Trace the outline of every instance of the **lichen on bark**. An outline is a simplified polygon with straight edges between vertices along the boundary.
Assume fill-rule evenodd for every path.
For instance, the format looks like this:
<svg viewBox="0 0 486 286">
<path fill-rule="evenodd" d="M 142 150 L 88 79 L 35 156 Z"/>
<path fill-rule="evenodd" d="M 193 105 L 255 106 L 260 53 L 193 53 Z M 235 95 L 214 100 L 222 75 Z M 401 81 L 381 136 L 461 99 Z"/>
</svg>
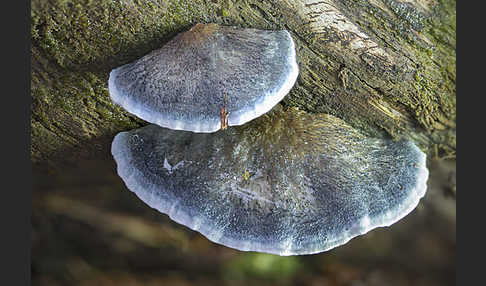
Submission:
<svg viewBox="0 0 486 286">
<path fill-rule="evenodd" d="M 268 1 L 246 0 L 196 0 L 190 1 L 174 0 L 142 1 L 32 0 L 31 5 L 31 54 L 32 60 L 31 75 L 31 154 L 33 162 L 57 164 L 61 161 L 73 162 L 81 157 L 108 156 L 109 143 L 117 132 L 146 124 L 115 105 L 109 100 L 107 85 L 108 75 L 111 69 L 134 60 L 165 43 L 176 34 L 200 22 L 269 29 L 288 29 L 296 41 L 300 72 L 298 81 L 283 103 L 313 113 L 328 113 L 344 120 L 357 129 L 371 136 L 413 139 L 424 151 L 432 154 L 436 149 L 440 156 L 455 156 L 456 89 L 455 84 L 455 0 L 408 1 L 388 0 L 297 0 Z"/>
</svg>

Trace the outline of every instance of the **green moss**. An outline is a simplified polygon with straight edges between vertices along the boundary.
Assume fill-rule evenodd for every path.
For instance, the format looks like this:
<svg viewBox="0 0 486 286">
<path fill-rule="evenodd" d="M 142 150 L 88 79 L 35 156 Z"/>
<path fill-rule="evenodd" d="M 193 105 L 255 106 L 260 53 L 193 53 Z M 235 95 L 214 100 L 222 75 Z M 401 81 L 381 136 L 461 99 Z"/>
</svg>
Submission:
<svg viewBox="0 0 486 286">
<path fill-rule="evenodd" d="M 96 63 L 108 64 L 107 60 L 121 52 L 123 60 L 129 57 L 133 59 L 151 50 L 178 29 L 182 28 L 204 19 L 209 15 L 215 14 L 208 10 L 203 1 L 192 1 L 188 3 L 184 1 L 141 1 L 136 3 L 121 1 L 79 1 L 72 1 L 54 2 L 48 5 L 32 4 L 32 37 L 35 45 L 41 47 L 49 58 L 56 61 L 61 67 L 67 67 L 71 68 Z"/>
<path fill-rule="evenodd" d="M 443 129 L 444 126 L 455 127 L 456 107 L 455 82 L 456 77 L 455 38 L 455 1 L 441 1 L 440 5 L 444 5 L 447 9 L 436 7 L 436 11 L 441 11 L 442 15 L 437 18 L 431 18 L 424 32 L 433 43 L 433 48 L 424 48 L 416 45 L 416 56 L 420 63 L 420 66 L 415 75 L 415 80 L 413 86 L 422 100 L 420 102 L 422 106 L 419 107 L 416 114 L 419 121 L 427 130 Z M 434 70 L 431 68 L 437 65 L 438 63 L 442 68 Z"/>
<path fill-rule="evenodd" d="M 358 23 L 364 29 L 377 34 L 377 41 L 383 40 L 382 45 L 390 48 L 399 46 L 398 53 L 402 50 L 410 52 L 407 56 L 411 62 L 408 73 L 412 75 L 410 79 L 394 78 L 394 73 L 379 75 L 384 77 L 377 82 L 368 82 L 373 86 L 383 86 L 382 90 L 389 90 L 382 99 L 411 116 L 411 122 L 396 122 L 379 119 L 375 123 L 382 126 L 393 138 L 399 138 L 405 136 L 413 139 L 425 149 L 429 149 L 430 144 L 438 144 L 452 150 L 455 148 L 456 90 L 455 86 L 456 70 L 455 35 L 456 27 L 455 20 L 456 9 L 454 0 L 443 0 L 427 3 L 430 11 L 420 11 L 408 3 L 390 0 L 383 1 L 387 9 L 382 9 L 365 1 L 358 0 L 351 2 L 350 8 L 369 12 L 361 14 Z M 373 109 L 368 113 L 358 120 L 373 118 Z M 427 133 L 427 137 L 422 134 L 422 127 Z M 359 129 L 359 124 L 352 124 Z M 386 11 L 388 8 L 393 15 Z"/>
<path fill-rule="evenodd" d="M 284 101 L 285 105 L 298 107 L 304 111 L 335 115 L 372 136 L 383 135 L 383 130 L 397 138 L 404 134 L 426 142 L 412 124 L 399 122 L 378 112 L 366 103 L 371 98 L 377 98 L 409 112 L 420 125 L 429 131 L 434 142 L 446 146 L 455 146 L 455 137 L 441 128 L 455 126 L 455 0 L 440 0 L 439 5 L 433 12 L 437 17 L 425 18 L 419 13 L 395 1 L 386 1 L 399 19 L 395 22 L 387 19 L 385 14 L 367 1 L 347 1 L 346 7 L 360 12 L 360 19 L 352 19 L 363 28 L 376 31 L 378 40 L 382 38 L 391 43 L 399 41 L 398 45 L 414 52 L 413 59 L 417 65 L 412 83 L 394 79 L 394 73 L 383 73 L 384 78 L 369 76 L 369 71 L 362 71 L 355 66 L 345 66 L 349 70 L 344 77 L 339 75 L 343 60 L 330 52 L 309 31 L 299 28 L 303 25 L 290 9 L 283 4 L 277 4 L 264 1 L 209 1 L 197 0 L 188 2 L 183 0 L 171 1 L 101 1 L 76 0 L 52 1 L 33 0 L 31 12 L 32 65 L 31 96 L 35 99 L 32 109 L 37 125 L 56 129 L 60 134 L 49 139 L 73 142 L 133 128 L 145 123 L 114 105 L 109 99 L 106 82 L 111 69 L 136 59 L 161 45 L 178 33 L 198 22 L 212 22 L 268 29 L 293 29 L 299 53 L 299 65 L 301 69 L 298 82 Z M 417 29 L 434 43 L 430 46 L 422 43 L 412 36 L 412 29 Z M 32 132 L 32 141 L 44 143 L 46 132 Z M 368 85 L 391 91 L 384 95 L 378 90 L 369 89 Z M 37 144 L 37 152 L 44 153 L 42 144 Z M 442 67 L 438 72 L 437 65 Z"/>
<path fill-rule="evenodd" d="M 31 129 L 42 128 L 31 133 L 32 141 L 36 147 L 31 150 L 36 153 L 33 160 L 41 158 L 47 159 L 54 150 L 51 146 L 61 147 L 69 142 L 73 144 L 80 144 L 91 138 L 100 138 L 104 135 L 123 130 L 132 129 L 145 123 L 116 106 L 110 101 L 107 89 L 108 74 L 111 69 L 133 60 L 158 47 L 178 32 L 189 27 L 194 23 L 205 21 L 218 22 L 217 6 L 206 5 L 204 1 L 135 1 L 92 1 L 80 0 L 50 1 L 32 0 L 31 6 L 32 72 L 31 82 L 32 112 L 34 120 L 31 124 Z"/>
<path fill-rule="evenodd" d="M 229 13 L 228 10 L 227 10 L 223 8 L 221 10 L 221 14 L 223 17 L 227 17 Z"/>
</svg>

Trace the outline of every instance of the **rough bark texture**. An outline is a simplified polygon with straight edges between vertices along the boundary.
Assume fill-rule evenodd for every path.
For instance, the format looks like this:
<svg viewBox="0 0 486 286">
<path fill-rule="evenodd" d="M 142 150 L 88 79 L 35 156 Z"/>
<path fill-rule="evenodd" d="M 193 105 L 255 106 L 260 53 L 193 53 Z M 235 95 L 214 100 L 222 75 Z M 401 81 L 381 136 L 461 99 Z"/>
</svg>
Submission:
<svg viewBox="0 0 486 286">
<path fill-rule="evenodd" d="M 323 112 L 337 116 L 370 136 L 388 136 L 411 139 L 430 155 L 434 154 L 443 157 L 455 157 L 456 141 L 456 67 L 455 44 L 456 3 L 451 0 L 275 0 L 269 1 L 249 0 L 137 1 L 33 0 L 31 14 L 32 66 L 31 89 L 31 154 L 33 162 L 58 166 L 63 162 L 74 162 L 80 158 L 91 158 L 109 154 L 110 141 L 117 132 L 141 126 L 146 123 L 114 105 L 108 97 L 107 82 L 110 70 L 135 59 L 162 45 L 179 32 L 184 31 L 199 22 L 213 22 L 228 25 L 266 29 L 288 29 L 296 41 L 300 72 L 297 83 L 282 103 L 310 112 Z"/>
</svg>

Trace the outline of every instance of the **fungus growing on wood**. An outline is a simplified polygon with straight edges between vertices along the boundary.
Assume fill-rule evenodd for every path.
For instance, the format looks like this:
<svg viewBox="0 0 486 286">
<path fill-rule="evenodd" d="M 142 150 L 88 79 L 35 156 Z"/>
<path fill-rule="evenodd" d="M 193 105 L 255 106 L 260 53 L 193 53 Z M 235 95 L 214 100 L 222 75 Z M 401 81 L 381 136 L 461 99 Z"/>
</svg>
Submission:
<svg viewBox="0 0 486 286">
<path fill-rule="evenodd" d="M 129 112 L 149 122 L 172 129 L 199 132 L 213 132 L 228 126 L 241 125 L 267 112 L 284 98 L 294 84 L 298 74 L 298 68 L 294 43 L 289 33 L 285 30 L 271 31 L 220 26 L 216 24 L 197 24 L 188 31 L 180 34 L 159 49 L 154 51 L 135 61 L 112 70 L 109 79 L 109 93 L 112 100 Z"/>
<path fill-rule="evenodd" d="M 310 114 L 291 108 L 286 111 L 279 107 L 247 124 L 211 134 L 176 131 L 153 125 L 117 134 L 112 144 L 112 153 L 117 163 L 117 170 L 127 187 L 152 208 L 166 214 L 175 221 L 201 233 L 213 242 L 244 251 L 256 251 L 284 255 L 313 254 L 331 249 L 375 228 L 393 224 L 413 210 L 425 193 L 428 174 L 425 154 L 411 142 L 370 138 L 362 135 L 341 120 L 329 115 Z"/>
</svg>

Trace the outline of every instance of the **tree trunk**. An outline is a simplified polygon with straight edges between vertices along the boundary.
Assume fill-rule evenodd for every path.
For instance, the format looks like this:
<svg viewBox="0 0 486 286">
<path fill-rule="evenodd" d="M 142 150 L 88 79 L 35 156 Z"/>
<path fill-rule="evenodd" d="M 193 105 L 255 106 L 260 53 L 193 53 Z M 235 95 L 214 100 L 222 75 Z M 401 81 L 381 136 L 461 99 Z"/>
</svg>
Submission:
<svg viewBox="0 0 486 286">
<path fill-rule="evenodd" d="M 296 43 L 300 73 L 296 84 L 282 103 L 288 106 L 295 106 L 308 112 L 328 113 L 338 117 L 370 136 L 386 136 L 411 139 L 430 155 L 455 158 L 456 140 L 456 111 L 455 0 L 298 0 L 221 0 L 95 1 L 51 1 L 33 0 L 31 12 L 32 64 L 31 91 L 32 100 L 31 121 L 31 156 L 34 163 L 58 166 L 85 158 L 109 156 L 110 144 L 115 133 L 147 124 L 113 104 L 108 96 L 107 81 L 110 70 L 136 59 L 162 45 L 179 32 L 187 30 L 194 24 L 200 22 L 266 29 L 286 29 L 291 33 Z"/>
</svg>

